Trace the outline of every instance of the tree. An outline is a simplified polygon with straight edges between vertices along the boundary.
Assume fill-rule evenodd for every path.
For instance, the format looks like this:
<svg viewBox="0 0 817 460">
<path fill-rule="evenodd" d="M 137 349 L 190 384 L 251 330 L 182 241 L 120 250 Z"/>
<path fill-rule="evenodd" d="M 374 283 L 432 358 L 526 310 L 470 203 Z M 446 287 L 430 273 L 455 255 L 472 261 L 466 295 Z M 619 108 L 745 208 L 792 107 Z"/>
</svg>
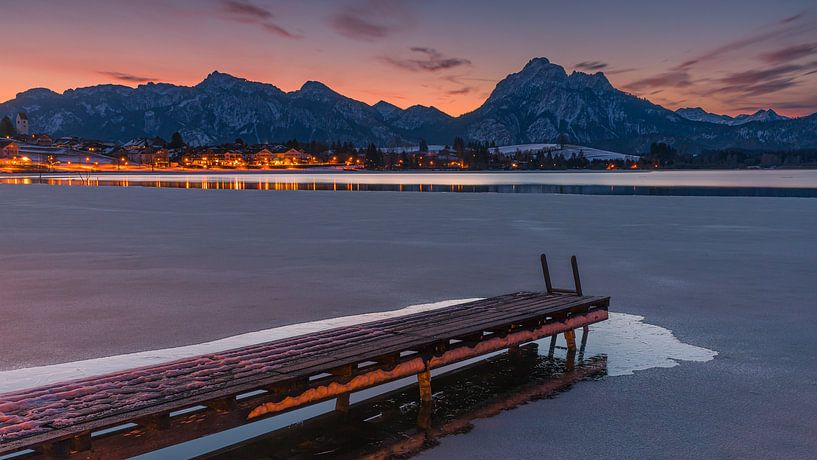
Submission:
<svg viewBox="0 0 817 460">
<path fill-rule="evenodd" d="M 243 146 L 245 143 L 243 139 L 239 137 L 234 140 L 234 144 Z"/>
<path fill-rule="evenodd" d="M 426 140 L 425 139 L 421 139 L 419 143 L 419 151 L 425 153 L 429 151 L 429 148 Z"/>
<path fill-rule="evenodd" d="M 569 135 L 567 133 L 561 132 L 557 137 L 556 143 L 559 144 L 561 150 L 563 150 L 565 146 L 566 143 L 567 145 L 570 141 Z"/>
<path fill-rule="evenodd" d="M 463 138 L 461 137 L 455 137 L 454 140 L 453 144 L 453 148 L 456 152 L 461 159 L 463 155 L 465 150 L 465 142 Z"/>
<path fill-rule="evenodd" d="M 384 162 L 383 153 L 373 144 L 368 144 L 365 154 L 365 167 L 371 169 L 382 167 Z"/>
<path fill-rule="evenodd" d="M 168 145 L 168 147 L 172 149 L 176 149 L 184 147 L 185 143 L 182 136 L 179 132 L 174 132 L 171 137 L 171 141 Z"/>
<path fill-rule="evenodd" d="M 0 136 L 5 137 L 10 137 L 16 135 L 16 127 L 8 116 L 4 116 L 0 122 Z"/>
<path fill-rule="evenodd" d="M 662 142 L 660 143 L 652 143 L 650 147 L 650 153 L 648 157 L 653 165 L 658 165 L 662 167 L 672 165 L 677 156 L 677 151 L 671 146 Z"/>
</svg>

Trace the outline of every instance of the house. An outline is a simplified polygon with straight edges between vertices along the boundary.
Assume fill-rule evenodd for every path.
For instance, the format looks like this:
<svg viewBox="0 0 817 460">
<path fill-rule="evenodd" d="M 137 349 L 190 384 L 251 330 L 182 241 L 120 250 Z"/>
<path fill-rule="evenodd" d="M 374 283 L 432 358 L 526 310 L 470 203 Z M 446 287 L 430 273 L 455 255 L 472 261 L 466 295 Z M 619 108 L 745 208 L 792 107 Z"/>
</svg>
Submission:
<svg viewBox="0 0 817 460">
<path fill-rule="evenodd" d="M 23 112 L 19 112 L 16 117 L 16 131 L 18 135 L 29 135 L 29 123 L 28 119 L 27 114 Z"/>
<path fill-rule="evenodd" d="M 31 142 L 38 145 L 49 146 L 54 144 L 54 140 L 50 136 L 46 134 L 33 134 Z"/>
<path fill-rule="evenodd" d="M 16 158 L 19 154 L 19 144 L 11 139 L 0 139 L 0 160 L 8 160 Z"/>
<path fill-rule="evenodd" d="M 132 164 L 139 165 L 149 165 L 155 167 L 169 167 L 169 150 L 162 148 L 156 149 L 150 148 L 145 149 L 127 150 L 127 161 Z"/>
<path fill-rule="evenodd" d="M 217 159 L 217 164 L 222 167 L 235 168 L 242 167 L 246 165 L 243 154 L 241 152 L 229 151 L 220 155 Z"/>
<path fill-rule="evenodd" d="M 272 164 L 276 166 L 286 166 L 310 163 L 314 162 L 315 160 L 313 156 L 295 149 L 289 149 L 287 151 L 273 154 Z"/>
<path fill-rule="evenodd" d="M 227 168 L 241 168 L 247 165 L 244 158 L 244 154 L 238 151 L 228 150 L 218 147 L 211 147 L 193 154 L 184 156 L 182 161 L 185 166 L 190 166 L 208 168 L 216 167 Z"/>
<path fill-rule="evenodd" d="M 250 165 L 257 167 L 267 167 L 272 165 L 275 158 L 275 154 L 268 149 L 265 148 L 255 153 L 250 155 Z"/>
</svg>

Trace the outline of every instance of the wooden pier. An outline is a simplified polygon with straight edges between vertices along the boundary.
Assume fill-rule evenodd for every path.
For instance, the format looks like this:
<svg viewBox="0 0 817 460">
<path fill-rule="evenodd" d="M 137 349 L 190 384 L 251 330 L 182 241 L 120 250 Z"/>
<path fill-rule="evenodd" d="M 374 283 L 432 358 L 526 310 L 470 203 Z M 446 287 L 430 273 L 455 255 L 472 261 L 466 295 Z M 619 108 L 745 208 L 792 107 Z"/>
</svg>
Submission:
<svg viewBox="0 0 817 460">
<path fill-rule="evenodd" d="M 0 395 L 0 455 L 22 452 L 33 458 L 124 458 L 166 447 L 322 401 L 335 399 L 337 411 L 348 411 L 350 393 L 414 375 L 418 378 L 421 401 L 431 402 L 431 370 L 504 349 L 514 349 L 523 343 L 564 333 L 569 353 L 576 352 L 575 329 L 607 319 L 608 297 L 585 296 L 582 291 L 576 259 L 572 259 L 575 290 L 553 288 L 545 256 L 541 257 L 545 280 L 546 292 L 521 292 L 415 314 L 339 328 L 181 360 Z"/>
</svg>

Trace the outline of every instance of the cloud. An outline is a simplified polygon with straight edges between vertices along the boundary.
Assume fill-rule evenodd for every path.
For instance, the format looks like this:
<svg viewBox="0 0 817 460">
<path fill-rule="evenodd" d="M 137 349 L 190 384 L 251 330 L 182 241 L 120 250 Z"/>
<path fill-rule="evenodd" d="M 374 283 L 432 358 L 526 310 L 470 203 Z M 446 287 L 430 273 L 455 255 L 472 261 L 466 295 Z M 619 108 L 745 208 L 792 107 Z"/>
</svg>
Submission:
<svg viewBox="0 0 817 460">
<path fill-rule="evenodd" d="M 599 71 L 608 67 L 607 63 L 599 61 L 584 61 L 575 65 L 575 69 L 586 71 Z"/>
<path fill-rule="evenodd" d="M 133 74 L 114 71 L 97 71 L 98 74 L 103 75 L 116 80 L 129 83 L 145 83 L 155 81 L 159 80 L 152 77 L 148 77 L 136 75 Z"/>
<path fill-rule="evenodd" d="M 779 79 L 761 82 L 748 86 L 744 85 L 728 86 L 720 88 L 718 91 L 723 92 L 727 92 L 738 93 L 742 96 L 746 97 L 751 96 L 759 96 L 783 90 L 797 85 L 798 84 L 794 79 L 788 78 L 782 78 L 784 79 Z"/>
<path fill-rule="evenodd" d="M 574 69 L 578 71 L 587 72 L 598 72 L 603 71 L 605 74 L 610 75 L 626 73 L 634 71 L 638 69 L 632 68 L 614 69 L 608 63 L 601 61 L 584 61 L 574 65 Z"/>
<path fill-rule="evenodd" d="M 407 9 L 405 3 L 398 0 L 365 0 L 345 4 L 332 15 L 328 24 L 339 34 L 348 38 L 365 41 L 372 41 L 384 38 L 394 32 L 413 25 L 414 21 L 413 15 Z"/>
<path fill-rule="evenodd" d="M 764 69 L 755 69 L 732 73 L 715 81 L 722 85 L 711 89 L 705 95 L 711 95 L 720 92 L 732 93 L 747 97 L 752 96 L 760 96 L 800 85 L 798 77 L 808 75 L 817 70 L 817 61 L 809 64 L 786 64 Z"/>
<path fill-rule="evenodd" d="M 804 69 L 804 66 L 791 64 L 764 69 L 756 69 L 733 73 L 726 76 L 718 80 L 723 83 L 736 86 L 743 85 L 753 85 L 758 84 L 772 80 L 776 80 L 784 78 L 793 73 Z"/>
<path fill-rule="evenodd" d="M 222 0 L 221 2 L 223 11 L 238 17 L 266 19 L 270 19 L 274 16 L 270 11 L 263 8 L 241 0 Z"/>
<path fill-rule="evenodd" d="M 385 37 L 389 31 L 387 27 L 375 23 L 371 20 L 362 16 L 349 11 L 340 12 L 332 18 L 332 24 L 336 31 L 340 34 L 353 39 L 372 40 Z"/>
<path fill-rule="evenodd" d="M 803 11 L 797 14 L 786 18 L 781 21 L 780 20 L 781 24 L 785 24 L 793 22 L 800 19 L 802 17 L 806 14 L 806 11 Z"/>
<path fill-rule="evenodd" d="M 767 42 L 805 33 L 810 33 L 816 28 L 813 21 L 802 21 L 801 19 L 805 16 L 805 12 L 784 19 L 771 25 L 768 30 L 750 35 L 741 39 L 730 42 L 698 55 L 683 62 L 674 68 L 676 70 L 686 70 L 698 64 L 720 58 L 724 55 L 751 47 Z"/>
<path fill-rule="evenodd" d="M 633 68 L 626 68 L 622 69 L 609 69 L 604 72 L 605 74 L 610 75 L 620 74 L 632 72 L 637 70 L 639 69 Z"/>
<path fill-rule="evenodd" d="M 794 61 L 817 53 L 817 43 L 812 43 L 810 44 L 805 44 L 789 46 L 772 52 L 761 54 L 761 59 L 769 63 L 776 64 Z"/>
<path fill-rule="evenodd" d="M 261 29 L 278 36 L 285 38 L 294 39 L 301 38 L 300 36 L 291 32 L 278 24 L 273 20 L 275 17 L 271 11 L 263 7 L 254 4 L 246 0 L 220 0 L 220 10 L 228 19 L 245 24 L 258 25 Z"/>
<path fill-rule="evenodd" d="M 672 70 L 629 83 L 624 86 L 627 90 L 638 91 L 656 88 L 666 88 L 668 87 L 683 88 L 691 86 L 693 83 L 688 72 L 684 70 Z"/>
<path fill-rule="evenodd" d="M 475 88 L 468 86 L 450 90 L 447 91 L 447 94 L 452 95 L 463 95 L 471 93 L 474 89 Z"/>
<path fill-rule="evenodd" d="M 380 60 L 396 67 L 415 72 L 433 72 L 471 65 L 471 61 L 465 58 L 451 57 L 447 57 L 433 48 L 421 47 L 413 47 L 409 50 L 416 56 L 412 58 L 397 58 L 389 56 L 381 56 Z"/>
</svg>

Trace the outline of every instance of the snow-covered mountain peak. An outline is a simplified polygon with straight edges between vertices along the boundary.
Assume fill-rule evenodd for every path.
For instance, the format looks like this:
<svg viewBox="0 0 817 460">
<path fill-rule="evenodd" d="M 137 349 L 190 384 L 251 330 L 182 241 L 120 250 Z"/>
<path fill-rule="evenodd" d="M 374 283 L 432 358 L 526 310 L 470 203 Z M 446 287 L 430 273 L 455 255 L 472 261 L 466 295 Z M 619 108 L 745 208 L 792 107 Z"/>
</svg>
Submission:
<svg viewBox="0 0 817 460">
<path fill-rule="evenodd" d="M 681 108 L 675 111 L 677 114 L 689 120 L 727 125 L 732 126 L 737 126 L 753 122 L 767 122 L 789 120 L 790 118 L 778 114 L 772 109 L 762 109 L 757 111 L 752 114 L 741 114 L 734 117 L 711 113 L 706 111 L 699 106 L 694 108 Z"/>
<path fill-rule="evenodd" d="M 318 81 L 310 81 L 305 82 L 300 89 L 294 92 L 300 96 L 336 97 L 344 97 L 333 90 L 326 85 Z"/>
<path fill-rule="evenodd" d="M 568 80 L 574 88 L 588 88 L 601 91 L 608 90 L 613 90 L 614 88 L 606 77 L 603 72 L 597 72 L 593 74 L 588 74 L 583 72 L 573 71 L 568 78 Z"/>
<path fill-rule="evenodd" d="M 388 119 L 395 115 L 395 114 L 399 114 L 402 110 L 398 107 L 386 101 L 380 100 L 372 106 L 375 110 L 381 114 L 384 118 Z"/>
<path fill-rule="evenodd" d="M 30 100 L 43 99 L 59 95 L 59 94 L 49 89 L 45 88 L 33 88 L 28 90 L 21 92 L 16 95 L 16 98 L 21 99 Z"/>
<path fill-rule="evenodd" d="M 217 71 L 213 71 L 200 83 L 196 86 L 202 88 L 228 88 L 236 85 L 237 84 L 247 82 L 246 79 L 235 77 L 229 74 Z"/>
</svg>

